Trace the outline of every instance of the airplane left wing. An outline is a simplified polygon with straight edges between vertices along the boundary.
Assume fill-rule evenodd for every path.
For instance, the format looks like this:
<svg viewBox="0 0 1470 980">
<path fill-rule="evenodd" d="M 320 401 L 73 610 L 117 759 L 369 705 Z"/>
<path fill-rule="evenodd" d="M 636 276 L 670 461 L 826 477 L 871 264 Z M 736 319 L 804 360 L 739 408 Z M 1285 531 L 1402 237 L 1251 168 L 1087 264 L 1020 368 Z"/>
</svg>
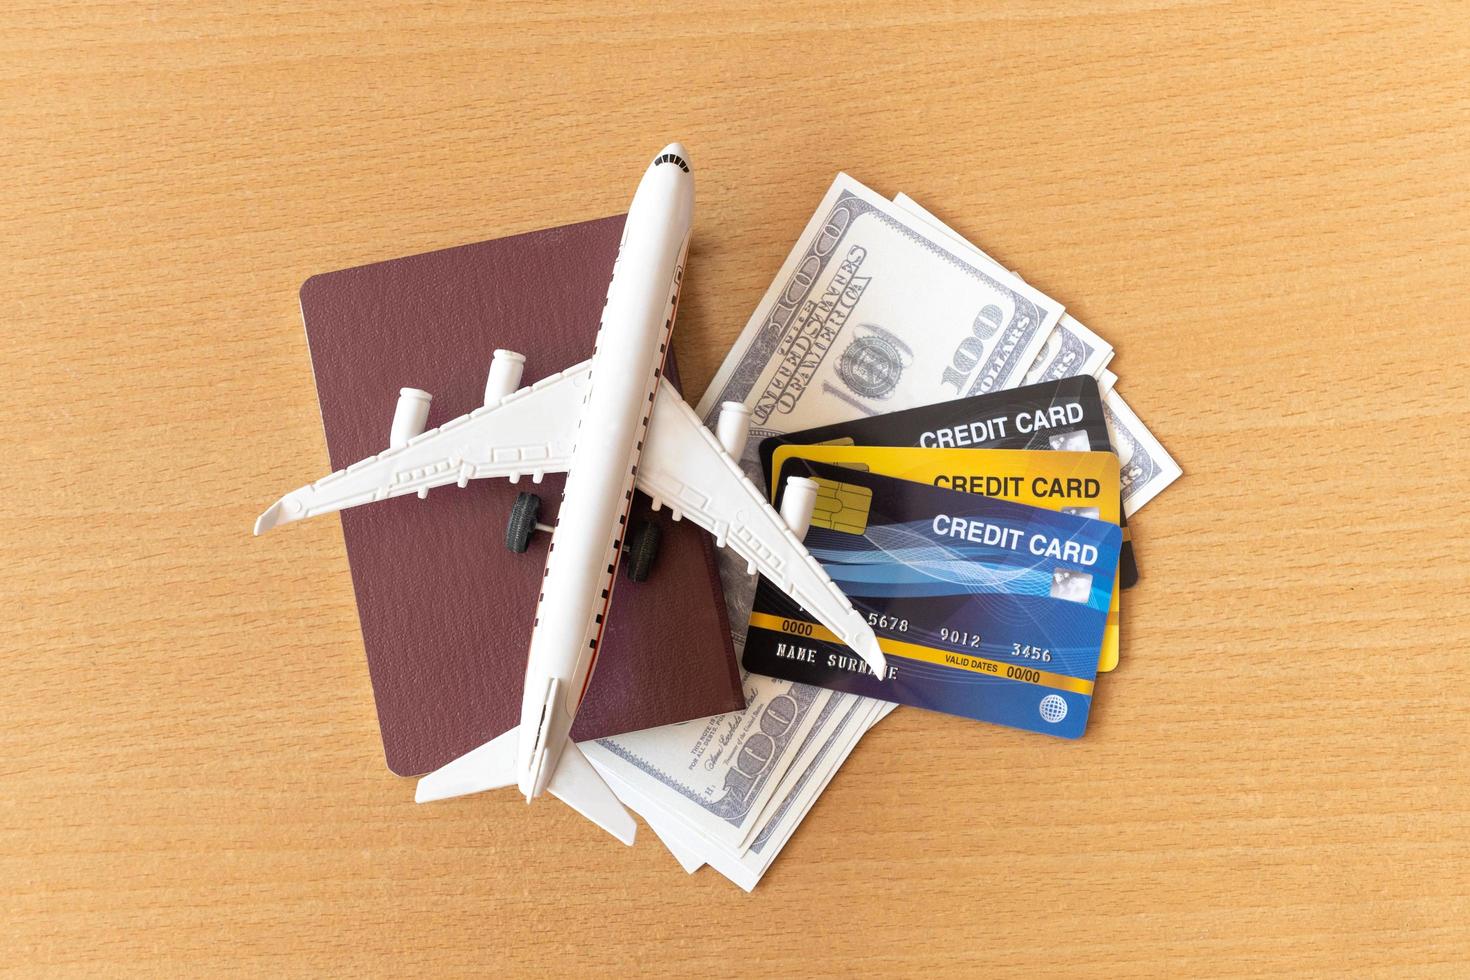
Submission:
<svg viewBox="0 0 1470 980">
<path fill-rule="evenodd" d="M 886 678 L 886 661 L 870 626 L 790 530 L 781 516 L 744 474 L 667 380 L 662 380 L 636 475 L 637 487 L 652 498 L 655 508 L 668 505 L 675 520 L 686 517 L 713 534 L 717 546 L 730 548 L 747 561 L 751 573 L 761 572 L 863 658 L 877 677 Z"/>
<path fill-rule="evenodd" d="M 410 439 L 406 444 L 369 457 L 282 497 L 258 518 L 254 529 L 257 535 L 278 525 L 366 503 L 455 483 L 462 487 L 471 479 L 500 476 L 516 479 L 529 473 L 537 483 L 545 473 L 565 472 L 570 464 L 585 391 L 591 377 L 589 360 L 504 396 L 496 405 L 482 407 Z"/>
</svg>

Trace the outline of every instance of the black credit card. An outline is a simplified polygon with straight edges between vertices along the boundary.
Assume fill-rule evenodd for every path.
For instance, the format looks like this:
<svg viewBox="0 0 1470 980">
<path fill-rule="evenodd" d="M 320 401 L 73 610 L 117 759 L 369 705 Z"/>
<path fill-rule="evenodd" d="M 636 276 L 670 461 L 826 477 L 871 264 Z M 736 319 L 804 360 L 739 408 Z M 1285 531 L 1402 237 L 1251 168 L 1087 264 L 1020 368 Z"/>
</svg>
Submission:
<svg viewBox="0 0 1470 980">
<path fill-rule="evenodd" d="M 758 446 L 761 463 L 769 483 L 772 458 L 777 446 L 788 444 L 808 445 L 831 443 L 862 446 L 1093 451 L 1112 451 L 1099 389 L 1094 378 L 1084 375 L 1001 391 L 769 437 Z M 1124 517 L 1122 550 L 1119 561 L 1119 582 L 1125 589 L 1134 586 L 1140 577 L 1130 532 Z"/>
</svg>

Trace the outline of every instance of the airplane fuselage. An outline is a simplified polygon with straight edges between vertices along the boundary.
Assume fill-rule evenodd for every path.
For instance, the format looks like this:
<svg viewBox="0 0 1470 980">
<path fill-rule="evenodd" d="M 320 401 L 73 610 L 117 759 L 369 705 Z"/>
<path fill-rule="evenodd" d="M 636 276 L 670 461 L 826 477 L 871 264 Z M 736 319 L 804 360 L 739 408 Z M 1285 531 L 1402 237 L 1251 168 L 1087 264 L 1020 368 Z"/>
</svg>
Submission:
<svg viewBox="0 0 1470 980">
<path fill-rule="evenodd" d="M 554 528 L 530 641 L 517 758 L 518 786 L 528 799 L 543 793 L 555 771 L 596 660 L 617 575 L 621 547 L 625 541 L 637 467 L 668 348 L 681 283 L 693 211 L 693 182 L 683 150 L 675 144 L 661 153 L 644 174 L 630 207 L 597 337 L 572 459 Z"/>
</svg>

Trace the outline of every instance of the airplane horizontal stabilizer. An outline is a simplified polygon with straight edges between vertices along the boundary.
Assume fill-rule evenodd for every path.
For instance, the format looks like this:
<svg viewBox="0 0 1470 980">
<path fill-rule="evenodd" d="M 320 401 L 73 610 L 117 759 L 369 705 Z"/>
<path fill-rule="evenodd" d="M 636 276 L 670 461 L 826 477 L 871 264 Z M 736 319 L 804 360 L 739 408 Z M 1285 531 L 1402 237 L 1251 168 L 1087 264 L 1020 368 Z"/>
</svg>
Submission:
<svg viewBox="0 0 1470 980">
<path fill-rule="evenodd" d="M 420 804 L 504 787 L 517 784 L 516 761 L 520 733 L 518 725 L 489 742 L 463 755 L 419 780 L 414 800 Z"/>
<path fill-rule="evenodd" d="M 567 742 L 548 788 L 551 793 L 625 844 L 632 845 L 635 837 L 636 823 L 575 743 Z"/>
</svg>

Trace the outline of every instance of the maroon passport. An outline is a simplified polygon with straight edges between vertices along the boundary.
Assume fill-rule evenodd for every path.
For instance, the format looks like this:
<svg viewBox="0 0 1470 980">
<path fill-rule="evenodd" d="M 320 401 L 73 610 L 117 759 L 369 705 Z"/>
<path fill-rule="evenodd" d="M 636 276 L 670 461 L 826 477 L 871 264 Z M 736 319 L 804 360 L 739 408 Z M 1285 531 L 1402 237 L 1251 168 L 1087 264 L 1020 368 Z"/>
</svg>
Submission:
<svg viewBox="0 0 1470 980">
<path fill-rule="evenodd" d="M 526 355 L 525 385 L 590 357 L 623 224 L 622 215 L 318 275 L 304 282 L 300 296 L 332 470 L 385 449 L 400 387 L 419 387 L 433 393 L 429 428 L 479 407 L 494 348 L 508 348 Z M 518 724 L 528 642 L 549 536 L 537 534 L 526 554 L 512 554 L 505 545 L 506 518 L 519 491 L 533 491 L 543 498 L 542 521 L 552 524 L 565 477 L 549 474 L 542 484 L 488 480 L 430 490 L 427 500 L 406 496 L 344 511 L 341 518 L 388 767 L 401 776 L 433 770 Z M 694 525 L 652 514 L 641 495 L 631 520 L 656 519 L 664 526 L 661 551 L 648 581 L 634 584 L 621 571 L 597 667 L 571 734 L 580 741 L 744 708 L 712 541 Z M 679 384 L 672 353 L 666 375 Z"/>
</svg>

